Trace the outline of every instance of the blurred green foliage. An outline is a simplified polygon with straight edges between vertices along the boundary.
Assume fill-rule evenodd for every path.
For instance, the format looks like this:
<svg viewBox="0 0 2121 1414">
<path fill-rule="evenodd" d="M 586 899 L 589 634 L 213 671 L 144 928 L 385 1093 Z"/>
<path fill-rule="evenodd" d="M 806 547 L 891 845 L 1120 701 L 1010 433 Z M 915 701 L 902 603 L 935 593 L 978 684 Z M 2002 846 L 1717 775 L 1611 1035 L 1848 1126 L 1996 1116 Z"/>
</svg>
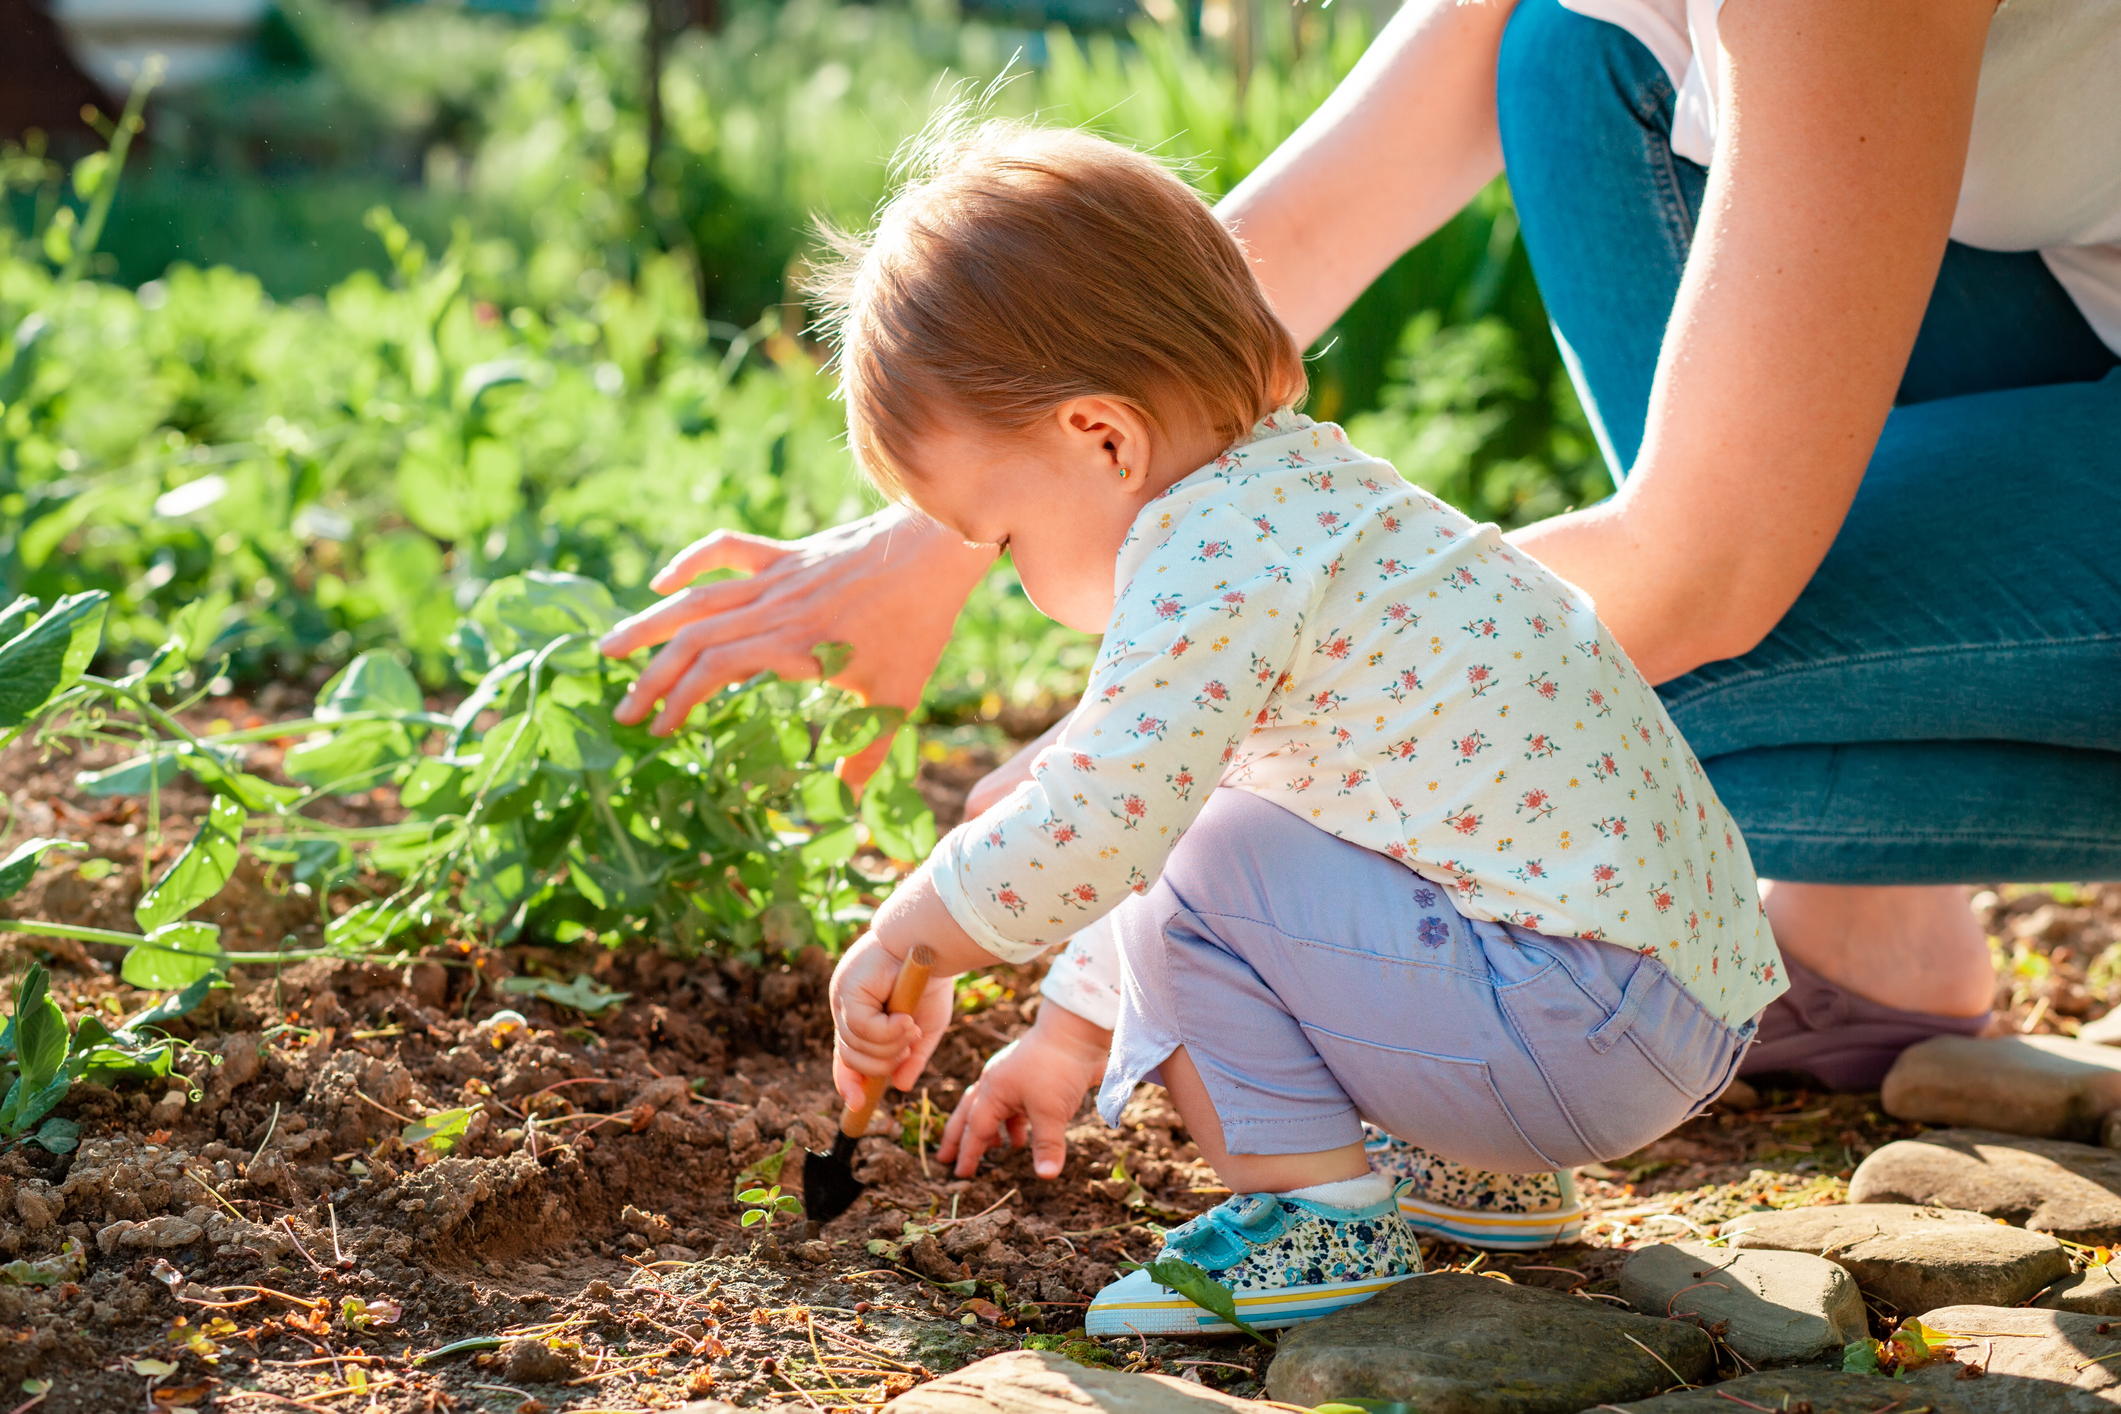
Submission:
<svg viewBox="0 0 2121 1414">
<path fill-rule="evenodd" d="M 179 607 L 217 605 L 238 673 L 295 675 L 398 644 L 428 681 L 442 682 L 449 629 L 491 581 L 535 569 L 587 574 L 638 606 L 654 566 L 690 539 L 720 526 L 796 536 L 868 510 L 842 442 L 843 420 L 789 303 L 814 214 L 858 225 L 885 195 L 889 154 L 956 93 L 993 82 L 996 111 L 1083 125 L 1165 155 L 1212 197 L 1235 185 L 1323 99 L 1368 43 L 1359 13 L 1272 8 L 1242 81 L 1225 47 L 1143 21 L 1125 37 L 1030 33 L 963 21 L 940 0 L 898 6 L 739 2 L 717 32 L 678 36 L 662 73 L 662 142 L 651 155 L 640 3 L 560 0 L 529 22 L 432 6 L 362 12 L 304 0 L 285 9 L 272 66 L 157 109 L 153 164 L 121 184 L 89 278 L 68 278 L 52 232 L 73 229 L 95 188 L 26 148 L 0 154 L 15 220 L 0 293 L 0 589 L 47 598 L 97 588 L 112 596 L 106 646 L 121 655 L 159 643 Z M 1500 183 L 1381 278 L 1314 350 L 1312 408 L 1474 514 L 1516 524 L 1602 495 L 1606 479 L 1557 358 Z M 975 596 L 936 682 L 932 712 L 986 718 L 1068 694 L 1088 664 L 1086 640 L 1039 617 L 1003 568 Z"/>
</svg>

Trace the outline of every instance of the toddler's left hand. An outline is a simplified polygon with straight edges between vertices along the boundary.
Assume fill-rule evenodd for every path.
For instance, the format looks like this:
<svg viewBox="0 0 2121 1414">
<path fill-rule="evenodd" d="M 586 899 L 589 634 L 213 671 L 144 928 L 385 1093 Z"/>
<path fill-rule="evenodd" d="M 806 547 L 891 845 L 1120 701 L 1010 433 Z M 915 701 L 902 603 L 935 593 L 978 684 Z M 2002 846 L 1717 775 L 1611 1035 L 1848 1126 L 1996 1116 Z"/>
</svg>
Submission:
<svg viewBox="0 0 2121 1414">
<path fill-rule="evenodd" d="M 902 963 L 871 931 L 855 942 L 842 956 L 832 978 L 830 992 L 835 1031 L 834 1082 L 845 1104 L 856 1107 L 864 1100 L 864 1078 L 887 1074 L 895 1087 L 906 1091 L 915 1083 L 949 1023 L 953 1004 L 952 974 L 933 975 L 912 1014 L 891 1015 L 887 1009 Z"/>
</svg>

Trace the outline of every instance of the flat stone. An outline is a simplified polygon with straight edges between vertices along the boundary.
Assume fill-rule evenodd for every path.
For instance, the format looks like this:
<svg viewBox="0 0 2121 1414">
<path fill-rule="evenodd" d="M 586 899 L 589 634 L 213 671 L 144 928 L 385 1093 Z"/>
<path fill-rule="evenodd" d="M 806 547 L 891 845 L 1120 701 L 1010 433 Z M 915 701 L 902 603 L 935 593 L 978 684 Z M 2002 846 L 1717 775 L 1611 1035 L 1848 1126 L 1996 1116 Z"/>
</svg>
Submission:
<svg viewBox="0 0 2121 1414">
<path fill-rule="evenodd" d="M 1745 1405 L 1733 1403 L 1733 1399 L 1773 1411 L 1796 1408 L 1808 1401 L 1813 1414 L 1874 1414 L 1904 1390 L 1874 1375 L 1850 1374 L 1816 1369 L 1780 1371 L 1749 1375 L 1702 1389 L 1674 1392 L 1646 1400 L 1614 1406 L 1631 1414 L 1739 1414 Z M 1934 1414 L 1974 1414 L 1967 1404 L 1954 1393 L 1925 1391 L 1920 1403 Z"/>
<path fill-rule="evenodd" d="M 1081 1414 L 1087 1408 L 1125 1414 L 1266 1414 L 1269 1405 L 1225 1395 L 1202 1385 L 1165 1376 L 1126 1373 L 1076 1364 L 1053 1352 L 1022 1350 L 992 1356 L 922 1385 L 884 1406 L 901 1414 Z"/>
<path fill-rule="evenodd" d="M 1801 1363 L 1838 1351 L 1846 1344 L 1868 1334 L 1865 1307 L 1856 1281 L 1836 1263 L 1807 1253 L 1775 1250 L 1733 1250 L 1690 1240 L 1637 1248 L 1620 1273 L 1620 1295 L 1640 1312 L 1654 1316 L 1694 1317 L 1707 1328 L 1723 1327 L 1718 1337 L 1747 1362 L 1759 1366 Z"/>
<path fill-rule="evenodd" d="M 1747 1214 L 1724 1224 L 1721 1230 L 1733 1247 L 1806 1252 L 1826 1257 L 1848 1270 L 1864 1289 L 1904 1315 L 1948 1304 L 2016 1305 L 2069 1273 L 2068 1257 L 2055 1238 L 2000 1224 L 1978 1213 L 1933 1207 L 1875 1203 L 1818 1207 Z"/>
<path fill-rule="evenodd" d="M 1946 1393 L 1964 1402 L 1974 1414 L 2112 1414 L 2121 1404 L 2121 1358 L 2088 1364 L 2102 1355 L 2121 1357 L 2121 1332 L 2099 1335 L 2095 1316 L 2048 1310 L 1966 1305 L 1928 1311 L 1921 1317 L 1925 1324 L 1968 1339 L 1955 1350 L 1958 1363 L 1944 1362 L 1911 1373 L 1910 1383 L 1891 1392 L 1919 1395 L 1921 1401 Z M 1959 1372 L 1970 1365 L 1986 1367 L 1981 1378 L 1962 1379 Z"/>
<path fill-rule="evenodd" d="M 2121 1008 L 2115 1008 L 2099 1018 L 2084 1024 L 2078 1032 L 2077 1039 L 2089 1043 L 2109 1045 L 2121 1045 Z"/>
<path fill-rule="evenodd" d="M 2062 1140 L 2035 1139 L 1984 1130 L 1947 1130 L 1885 1145 L 1867 1157 L 1852 1176 L 1850 1203 L 1893 1202 L 1972 1210 L 2076 1243 L 2099 1244 L 2121 1241 L 2121 1152 Z"/>
<path fill-rule="evenodd" d="M 2121 1318 L 2121 1285 L 2106 1266 L 2098 1266 L 2059 1280 L 2040 1294 L 2032 1304 L 2038 1307 L 2112 1318 Z"/>
<path fill-rule="evenodd" d="M 1678 1382 L 1703 1380 L 1713 1365 L 1712 1339 L 1694 1325 L 1625 1312 L 1581 1297 L 1461 1273 L 1438 1273 L 1401 1282 L 1366 1302 L 1284 1332 L 1266 1381 L 1272 1399 L 1308 1407 L 1348 1397 L 1410 1403 L 1426 1414 L 1574 1414 L 1597 1404 L 1648 1397 Z"/>
<path fill-rule="evenodd" d="M 1985 1129 L 2027 1136 L 2097 1141 L 2103 1116 L 2121 1106 L 2121 1048 L 2055 1036 L 1968 1037 L 1937 1036 L 1904 1050 L 1882 1084 L 1883 1109 L 1898 1118 L 1936 1125 Z"/>
</svg>

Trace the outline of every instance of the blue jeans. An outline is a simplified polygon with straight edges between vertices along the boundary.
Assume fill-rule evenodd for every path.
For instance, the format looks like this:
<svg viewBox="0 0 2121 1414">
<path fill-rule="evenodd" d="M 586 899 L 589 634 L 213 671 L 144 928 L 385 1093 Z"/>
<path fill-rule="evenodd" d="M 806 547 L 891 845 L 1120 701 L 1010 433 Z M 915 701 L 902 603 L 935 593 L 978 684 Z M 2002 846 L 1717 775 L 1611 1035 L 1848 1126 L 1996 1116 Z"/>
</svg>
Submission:
<svg viewBox="0 0 2121 1414">
<path fill-rule="evenodd" d="M 2121 878 L 2121 368 L 2035 254 L 1991 252 L 1950 245 L 1895 403 L 1850 513 L 1817 573 L 1770 635 L 1747 655 L 1706 665 L 1658 689 L 1744 833 L 1763 877 L 1862 884 Z M 1672 87 L 1661 65 L 1623 29 L 1564 10 L 1556 0 L 1522 0 L 1506 31 L 1497 72 L 1501 138 L 1524 241 L 1569 369 L 1618 480 L 1640 451 L 1654 370 L 1701 206 L 1707 170 L 1671 153 Z M 1819 357 L 1833 357 L 1833 329 L 1821 329 Z"/>
</svg>

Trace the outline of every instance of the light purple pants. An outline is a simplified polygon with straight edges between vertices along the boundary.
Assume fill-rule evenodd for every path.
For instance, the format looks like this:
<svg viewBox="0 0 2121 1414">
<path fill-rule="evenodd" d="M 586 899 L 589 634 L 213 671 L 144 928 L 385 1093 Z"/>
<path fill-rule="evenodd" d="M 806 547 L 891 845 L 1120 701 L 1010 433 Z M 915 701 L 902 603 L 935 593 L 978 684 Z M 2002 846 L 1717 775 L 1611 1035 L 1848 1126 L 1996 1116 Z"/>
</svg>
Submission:
<svg viewBox="0 0 2121 1414">
<path fill-rule="evenodd" d="M 1455 1162 L 1490 1170 L 1527 1173 L 1614 1158 L 1641 1148 L 1699 1110 L 1726 1085 L 1756 1028 L 1730 1029 L 1690 995 L 1658 961 L 1617 945 L 1544 935 L 1460 916 L 1443 889 L 1381 854 L 1347 843 L 1252 793 L 1220 788 L 1171 856 L 1158 883 L 1112 915 L 1122 966 L 1120 1014 L 1098 1108 L 1114 1124 L 1134 1086 L 1183 1045 L 1205 1082 L 1232 1154 L 1312 1153 L 1361 1141 L 1361 1119 Z"/>
</svg>

